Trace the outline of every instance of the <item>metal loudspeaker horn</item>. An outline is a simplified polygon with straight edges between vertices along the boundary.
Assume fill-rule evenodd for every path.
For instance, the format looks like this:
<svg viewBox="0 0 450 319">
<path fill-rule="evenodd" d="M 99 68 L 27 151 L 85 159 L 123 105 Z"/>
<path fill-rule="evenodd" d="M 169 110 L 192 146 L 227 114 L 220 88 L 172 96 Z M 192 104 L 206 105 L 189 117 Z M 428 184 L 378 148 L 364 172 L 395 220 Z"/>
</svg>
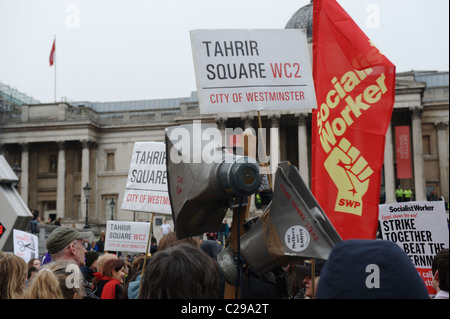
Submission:
<svg viewBox="0 0 450 319">
<path fill-rule="evenodd" d="M 240 251 L 243 261 L 249 266 L 251 270 L 261 274 L 269 272 L 305 257 L 308 258 L 327 259 L 332 249 L 341 238 L 302 179 L 296 167 L 286 162 L 278 164 L 274 185 L 272 202 L 263 214 L 241 238 Z M 224 250 L 218 258 L 221 269 L 228 281 L 233 282 L 237 267 L 232 262 L 233 258 L 229 250 Z"/>
<path fill-rule="evenodd" d="M 259 166 L 255 159 L 245 156 L 236 155 L 229 149 L 222 147 L 222 135 L 215 125 L 196 123 L 169 127 L 165 130 L 167 165 L 168 187 L 176 233 L 179 239 L 204 233 L 217 231 L 234 197 L 239 196 L 249 196 L 257 191 L 261 182 Z"/>
</svg>

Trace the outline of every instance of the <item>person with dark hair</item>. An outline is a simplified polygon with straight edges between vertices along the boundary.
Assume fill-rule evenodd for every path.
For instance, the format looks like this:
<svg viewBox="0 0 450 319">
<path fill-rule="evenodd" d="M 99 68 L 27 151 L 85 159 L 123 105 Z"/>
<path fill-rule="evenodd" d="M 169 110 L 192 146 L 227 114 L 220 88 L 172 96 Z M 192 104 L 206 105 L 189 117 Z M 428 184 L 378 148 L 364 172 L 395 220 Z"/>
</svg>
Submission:
<svg viewBox="0 0 450 319">
<path fill-rule="evenodd" d="M 434 299 L 449 299 L 449 249 L 443 249 L 437 253 L 432 262 L 432 276 L 433 274 L 432 284 L 433 288 L 437 291 L 437 293 Z"/>
<path fill-rule="evenodd" d="M 190 244 L 182 243 L 158 252 L 150 258 L 149 262 L 145 270 L 139 299 L 215 299 L 219 297 L 218 269 L 212 258 L 200 249 Z"/>
<path fill-rule="evenodd" d="M 39 270 L 36 267 L 32 266 L 30 267 L 28 267 L 27 280 L 27 286 L 29 286 L 33 280 L 34 278 L 37 274 Z"/>
<path fill-rule="evenodd" d="M 132 263 L 131 269 L 127 276 L 125 281 L 124 290 L 121 295 L 120 299 L 136 299 L 138 294 L 143 265 L 145 258 L 143 255 L 134 259 Z"/>
<path fill-rule="evenodd" d="M 104 299 L 118 299 L 122 292 L 123 288 L 125 273 L 125 264 L 122 260 L 114 258 L 107 261 L 104 263 L 102 271 L 102 277 L 98 284 L 96 284 L 96 289 L 95 293 L 99 298 Z"/>
<path fill-rule="evenodd" d="M 222 244 L 216 241 L 210 240 L 205 240 L 207 241 L 203 241 L 200 245 L 200 249 L 202 250 L 213 259 L 214 263 L 219 267 L 217 263 L 217 255 L 221 253 L 223 249 L 223 248 Z M 225 279 L 223 275 L 219 272 L 219 294 L 220 298 L 223 298 L 224 294 L 225 286 Z"/>
<path fill-rule="evenodd" d="M 153 235 L 151 238 L 150 254 L 152 254 L 152 255 L 157 252 L 158 248 L 157 241 L 155 237 Z"/>
<path fill-rule="evenodd" d="M 38 270 L 40 270 L 41 266 L 41 260 L 38 258 L 33 258 L 28 261 L 28 268 L 34 267 Z"/>
<path fill-rule="evenodd" d="M 226 219 L 224 219 L 219 227 L 218 232 L 218 239 L 221 245 L 224 246 L 225 246 L 225 240 L 228 235 L 230 232 L 229 226 Z"/>
<path fill-rule="evenodd" d="M 99 254 L 95 251 L 87 251 L 85 255 L 85 265 L 81 267 L 81 270 L 83 274 L 84 279 L 89 283 L 91 282 L 94 277 L 94 273 L 97 272 L 97 259 L 99 258 Z"/>
<path fill-rule="evenodd" d="M 303 283 L 305 284 L 304 288 L 296 298 L 297 299 L 305 299 L 314 298 L 317 288 L 320 277 L 321 272 L 325 264 L 325 260 L 318 259 L 314 261 L 314 281 L 312 275 L 312 261 L 305 261 L 305 265 L 294 265 L 296 271 L 297 271 L 304 276 Z"/>
<path fill-rule="evenodd" d="M 39 233 L 39 227 L 38 229 L 39 219 L 39 211 L 32 209 L 31 210 L 32 217 L 30 221 L 31 229 L 31 233 L 36 234 L 34 233 Z"/>
</svg>

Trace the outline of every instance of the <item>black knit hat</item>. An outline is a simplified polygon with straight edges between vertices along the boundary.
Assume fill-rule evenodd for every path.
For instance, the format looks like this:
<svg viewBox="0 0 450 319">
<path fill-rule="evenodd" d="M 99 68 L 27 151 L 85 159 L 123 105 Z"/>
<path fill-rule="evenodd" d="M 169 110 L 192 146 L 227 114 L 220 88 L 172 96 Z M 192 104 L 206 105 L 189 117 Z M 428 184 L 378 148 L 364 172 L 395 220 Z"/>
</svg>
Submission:
<svg viewBox="0 0 450 319">
<path fill-rule="evenodd" d="M 85 255 L 85 262 L 87 267 L 90 267 L 98 258 L 99 257 L 99 253 L 95 251 L 88 251 Z"/>
</svg>

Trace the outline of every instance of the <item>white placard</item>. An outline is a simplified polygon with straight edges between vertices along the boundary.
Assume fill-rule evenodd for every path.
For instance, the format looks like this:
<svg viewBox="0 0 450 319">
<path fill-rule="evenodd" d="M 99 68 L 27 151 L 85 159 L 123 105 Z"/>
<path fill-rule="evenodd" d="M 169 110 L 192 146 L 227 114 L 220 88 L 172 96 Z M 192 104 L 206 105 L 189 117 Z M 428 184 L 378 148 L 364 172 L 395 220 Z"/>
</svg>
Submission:
<svg viewBox="0 0 450 319">
<path fill-rule="evenodd" d="M 166 154 L 165 143 L 159 142 L 136 142 L 134 146 L 126 187 L 122 204 L 122 209 L 126 210 L 144 212 L 151 212 L 165 214 L 171 214 L 171 210 L 170 201 L 168 193 L 166 165 Z"/>
<path fill-rule="evenodd" d="M 105 251 L 116 251 L 139 252 L 146 252 L 150 225 L 150 223 L 140 222 L 112 221 L 107 221 L 107 226 L 105 238 Z"/>
<path fill-rule="evenodd" d="M 449 248 L 449 233 L 444 203 L 443 201 L 416 201 L 414 202 L 404 202 L 379 205 L 379 220 L 383 239 L 397 243 L 399 247 L 403 249 L 415 266 L 425 283 L 431 296 L 435 292 L 431 285 L 431 264 L 434 257 L 442 248 Z"/>
<path fill-rule="evenodd" d="M 190 32 L 200 109 L 201 114 L 237 112 L 260 110 L 311 109 L 316 107 L 316 101 L 311 64 L 305 30 L 291 29 L 281 29 L 279 30 L 194 30 Z"/>
<path fill-rule="evenodd" d="M 39 254 L 38 237 L 35 235 L 20 230 L 14 229 L 13 232 L 13 244 L 14 254 L 23 258 L 27 263 L 30 259 L 39 258 Z"/>
</svg>

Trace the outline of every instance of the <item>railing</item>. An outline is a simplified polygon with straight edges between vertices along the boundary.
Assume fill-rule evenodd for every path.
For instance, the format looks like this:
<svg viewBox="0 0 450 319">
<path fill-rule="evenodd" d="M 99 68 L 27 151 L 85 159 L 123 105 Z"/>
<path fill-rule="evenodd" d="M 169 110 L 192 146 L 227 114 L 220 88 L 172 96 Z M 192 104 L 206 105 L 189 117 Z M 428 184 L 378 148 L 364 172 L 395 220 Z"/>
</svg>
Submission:
<svg viewBox="0 0 450 319">
<path fill-rule="evenodd" d="M 40 123 L 48 121 L 55 122 L 61 121 L 68 122 L 77 122 L 88 121 L 102 125 L 107 125 L 117 123 L 127 124 L 138 123 L 166 121 L 170 121 L 178 116 L 199 114 L 198 103 L 182 103 L 181 107 L 176 108 L 137 110 L 132 110 L 105 112 L 97 112 L 88 107 L 73 107 L 67 106 L 58 108 L 58 114 L 50 114 L 40 113 L 36 116 L 33 116 L 28 113 L 23 114 L 23 112 L 28 112 L 28 108 L 34 107 L 33 105 L 1 110 L 0 115 L 0 123 L 8 124 L 9 123 Z"/>
</svg>

